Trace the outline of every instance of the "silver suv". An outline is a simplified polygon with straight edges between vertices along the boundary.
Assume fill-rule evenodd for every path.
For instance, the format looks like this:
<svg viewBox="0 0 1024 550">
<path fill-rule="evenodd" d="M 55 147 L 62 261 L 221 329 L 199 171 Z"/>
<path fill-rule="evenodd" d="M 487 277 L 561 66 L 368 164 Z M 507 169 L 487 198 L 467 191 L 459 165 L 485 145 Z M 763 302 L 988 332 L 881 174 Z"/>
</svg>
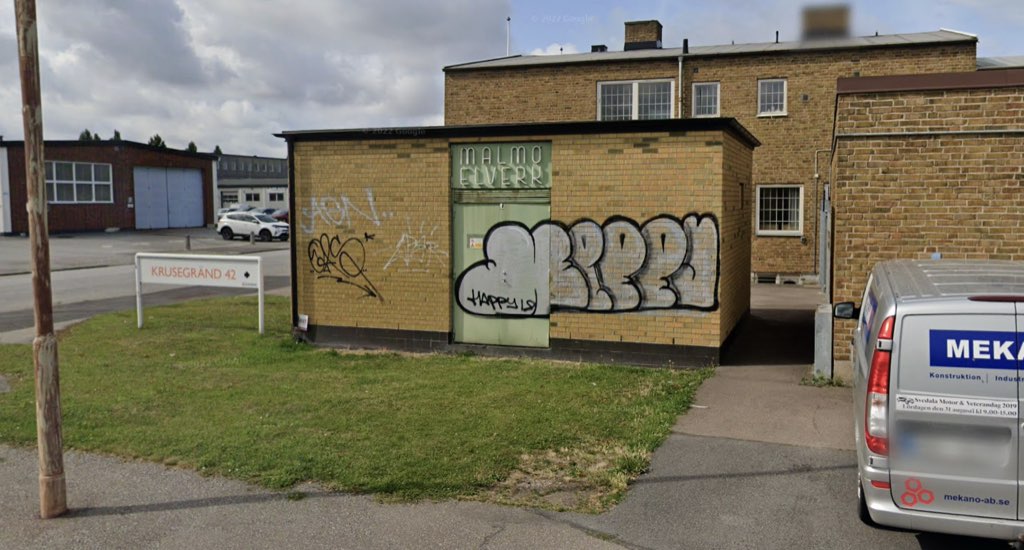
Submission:
<svg viewBox="0 0 1024 550">
<path fill-rule="evenodd" d="M 248 238 L 251 235 L 266 241 L 277 239 L 284 241 L 289 238 L 289 225 L 278 221 L 268 215 L 248 212 L 233 212 L 222 215 L 216 226 L 216 231 L 226 240 L 230 240 L 237 236 Z"/>
<path fill-rule="evenodd" d="M 856 445 L 858 460 L 858 490 L 861 518 L 866 522 L 901 528 L 1019 541 L 1024 532 L 1024 448 L 1018 444 L 1024 427 L 1020 404 L 1024 394 L 1021 386 L 1024 350 L 1024 263 L 985 261 L 894 261 L 880 263 L 871 272 L 860 308 L 851 302 L 834 304 L 834 317 L 858 322 L 850 348 L 853 365 Z"/>
</svg>

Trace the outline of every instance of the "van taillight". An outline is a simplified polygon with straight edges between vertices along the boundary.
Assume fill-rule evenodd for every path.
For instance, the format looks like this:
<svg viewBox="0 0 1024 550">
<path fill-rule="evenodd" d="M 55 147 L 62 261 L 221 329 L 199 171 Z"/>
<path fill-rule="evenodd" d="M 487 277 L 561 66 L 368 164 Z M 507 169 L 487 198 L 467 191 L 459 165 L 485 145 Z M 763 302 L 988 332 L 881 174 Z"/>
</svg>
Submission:
<svg viewBox="0 0 1024 550">
<path fill-rule="evenodd" d="M 888 418 L 888 397 L 890 377 L 891 355 L 894 321 L 894 317 L 890 316 L 884 319 L 879 329 L 877 338 L 878 342 L 872 356 L 871 366 L 867 382 L 867 393 L 865 409 L 865 440 L 870 451 L 879 455 L 887 456 L 889 448 L 887 428 Z"/>
</svg>

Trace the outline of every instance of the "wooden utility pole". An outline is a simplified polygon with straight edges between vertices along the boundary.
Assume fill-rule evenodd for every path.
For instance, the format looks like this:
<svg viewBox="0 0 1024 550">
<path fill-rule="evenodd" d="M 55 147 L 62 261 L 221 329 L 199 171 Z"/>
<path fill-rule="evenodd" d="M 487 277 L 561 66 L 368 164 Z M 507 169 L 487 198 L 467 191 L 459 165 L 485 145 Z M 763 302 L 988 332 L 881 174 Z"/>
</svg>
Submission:
<svg viewBox="0 0 1024 550">
<path fill-rule="evenodd" d="M 22 94 L 28 218 L 34 299 L 35 333 L 33 344 L 36 408 L 37 438 L 39 458 L 40 514 L 45 519 L 60 516 L 66 512 L 66 487 L 63 462 L 58 357 L 53 324 L 52 303 L 43 146 L 43 130 L 38 55 L 37 25 L 35 0 L 15 0 L 16 21 Z"/>
</svg>

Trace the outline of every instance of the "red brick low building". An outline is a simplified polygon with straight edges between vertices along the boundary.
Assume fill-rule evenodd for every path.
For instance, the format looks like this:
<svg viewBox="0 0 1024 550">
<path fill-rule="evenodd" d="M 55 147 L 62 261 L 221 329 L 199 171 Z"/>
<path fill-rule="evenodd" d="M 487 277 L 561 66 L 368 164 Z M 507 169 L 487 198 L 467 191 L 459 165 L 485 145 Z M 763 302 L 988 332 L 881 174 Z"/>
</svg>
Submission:
<svg viewBox="0 0 1024 550">
<path fill-rule="evenodd" d="M 213 188 L 216 176 L 216 156 L 156 147 L 129 141 L 46 141 L 45 148 L 49 230 L 53 232 L 100 231 L 110 228 L 133 229 L 155 229 L 204 226 L 214 222 Z M 0 234 L 27 233 L 24 142 L 20 141 L 0 141 Z"/>
</svg>

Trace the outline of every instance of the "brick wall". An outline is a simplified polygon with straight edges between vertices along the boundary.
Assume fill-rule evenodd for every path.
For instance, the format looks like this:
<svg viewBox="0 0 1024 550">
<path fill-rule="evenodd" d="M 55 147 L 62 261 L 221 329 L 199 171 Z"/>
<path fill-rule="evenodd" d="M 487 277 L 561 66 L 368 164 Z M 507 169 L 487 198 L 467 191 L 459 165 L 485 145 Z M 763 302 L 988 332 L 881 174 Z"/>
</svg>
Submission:
<svg viewBox="0 0 1024 550">
<path fill-rule="evenodd" d="M 837 98 L 834 204 L 835 214 L 833 302 L 848 301 L 860 302 L 868 274 L 876 262 L 891 259 L 928 259 L 936 251 L 945 259 L 983 259 L 1024 260 L 1024 236 L 1020 233 L 1024 210 L 1024 135 L 998 132 L 1007 129 L 1024 130 L 1024 79 L 1019 87 L 843 94 Z M 853 322 L 836 320 L 834 327 L 834 352 L 836 360 L 846 360 Z M 928 134 L 947 131 L 984 133 Z M 890 135 L 900 132 L 916 132 L 908 136 Z M 850 133 L 879 135 L 854 137 Z"/>
<path fill-rule="evenodd" d="M 452 296 L 450 213 L 449 140 L 420 138 L 389 141 L 332 141 L 295 143 L 294 153 L 295 185 L 294 229 L 297 258 L 297 313 L 308 315 L 311 325 L 450 333 Z M 600 224 L 620 216 L 639 225 L 664 213 L 681 220 L 689 213 L 711 214 L 719 230 L 718 254 L 706 246 L 708 241 L 694 242 L 697 256 L 707 249 L 705 266 L 718 269 L 718 306 L 703 310 L 669 309 L 614 313 L 554 311 L 550 317 L 550 339 L 718 347 L 749 308 L 749 202 L 741 199 L 750 182 L 751 148 L 728 132 L 694 131 L 450 139 L 452 143 L 511 141 L 551 141 L 552 158 L 551 218 L 567 227 L 584 218 Z M 355 285 L 318 277 L 317 258 L 324 249 L 342 258 Z M 337 254 L 344 245 L 349 255 Z"/>
<path fill-rule="evenodd" d="M 688 117 L 692 111 L 690 100 L 693 82 L 720 82 L 721 116 L 736 118 L 764 144 L 754 152 L 754 183 L 746 188 L 753 203 L 757 184 L 794 184 L 804 188 L 803 237 L 758 237 L 752 226 L 752 270 L 757 272 L 812 273 L 817 270 L 817 203 L 820 198 L 820 185 L 814 181 L 814 151 L 831 148 L 836 82 L 838 77 L 946 72 L 975 70 L 975 43 L 967 42 L 957 44 L 736 56 L 690 57 L 685 60 L 682 113 Z M 450 71 L 445 74 L 445 123 L 451 125 L 543 121 L 594 120 L 597 116 L 597 85 L 598 81 L 665 78 L 678 79 L 678 59 L 578 64 L 548 67 Z M 787 117 L 757 117 L 757 80 L 761 78 L 787 78 Z M 826 183 L 828 152 L 819 154 L 821 183 Z"/>
<path fill-rule="evenodd" d="M 81 144 L 65 145 L 57 143 L 46 143 L 44 155 L 47 160 L 104 163 L 112 164 L 113 204 L 48 204 L 48 228 L 50 232 L 99 231 L 113 227 L 131 230 L 135 227 L 135 210 L 129 207 L 129 199 L 134 200 L 133 167 L 187 168 L 200 170 L 203 179 L 204 211 L 204 224 L 214 224 L 214 208 L 212 200 L 213 160 L 173 151 L 162 152 L 123 143 L 99 142 L 95 144 Z M 27 201 L 25 185 L 25 147 L 20 143 L 6 143 L 9 166 L 12 232 L 19 233 L 28 231 L 27 213 L 24 207 Z"/>
</svg>

